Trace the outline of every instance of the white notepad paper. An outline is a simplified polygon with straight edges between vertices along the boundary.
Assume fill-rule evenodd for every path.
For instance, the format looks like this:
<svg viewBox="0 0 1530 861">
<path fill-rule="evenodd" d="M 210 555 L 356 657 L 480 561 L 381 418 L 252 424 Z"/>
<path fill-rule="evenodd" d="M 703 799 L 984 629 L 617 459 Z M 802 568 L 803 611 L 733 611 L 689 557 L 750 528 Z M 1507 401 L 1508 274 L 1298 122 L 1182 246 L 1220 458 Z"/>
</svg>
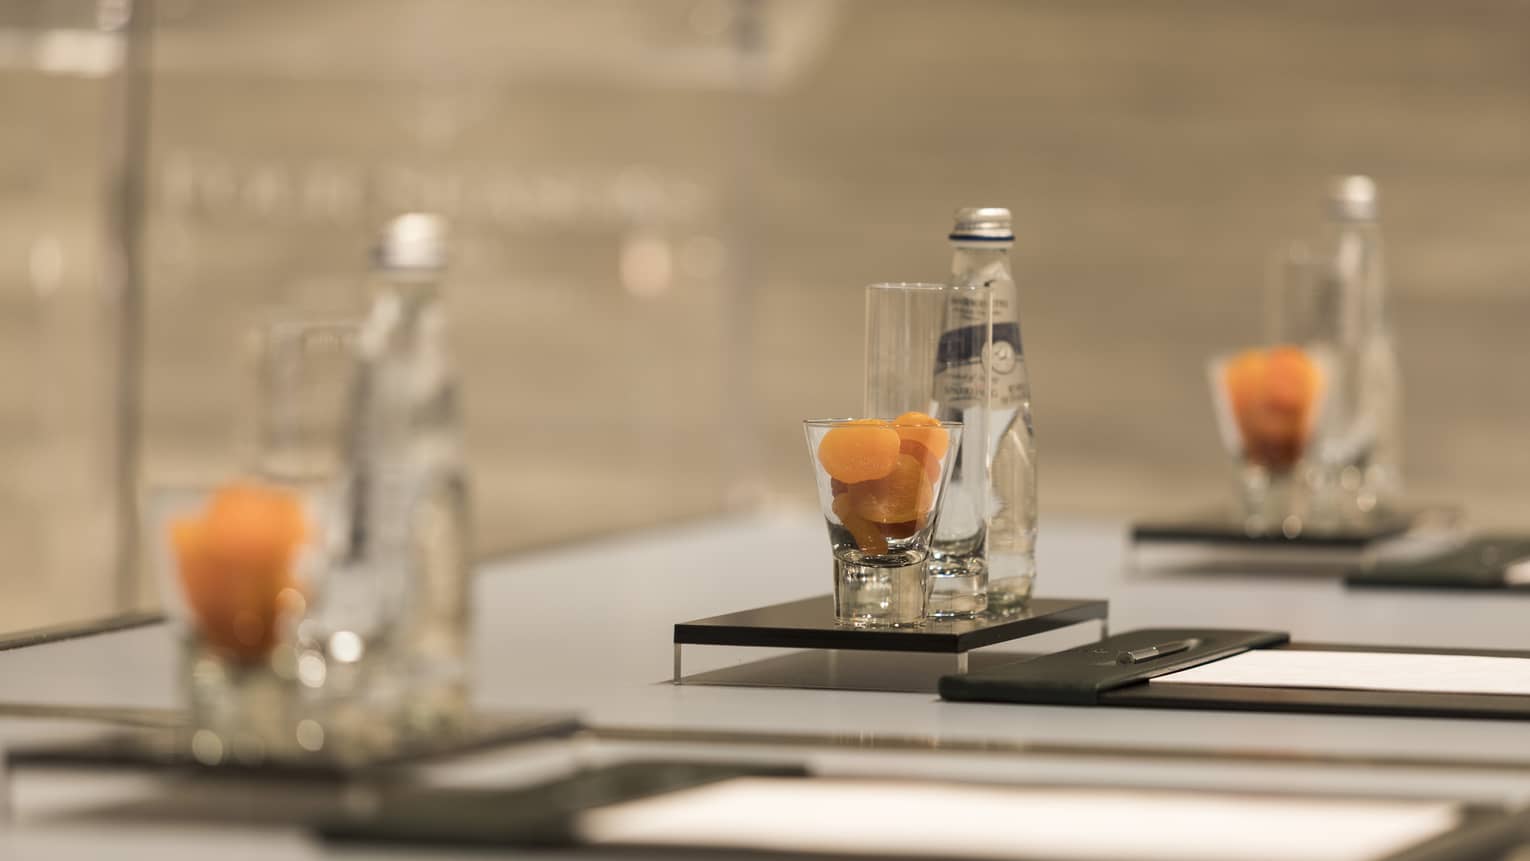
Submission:
<svg viewBox="0 0 1530 861">
<path fill-rule="evenodd" d="M 745 850 L 901 858 L 1002 859 L 1119 859 L 1123 861 L 1367 861 L 1388 856 L 1457 827 L 1461 813 L 1454 804 L 1429 801 L 1246 796 L 1225 792 L 1154 791 L 1072 787 L 983 786 L 904 781 L 744 778 L 598 809 L 583 816 L 580 833 L 587 843 Z"/>
<path fill-rule="evenodd" d="M 1283 650 L 1258 649 L 1151 680 L 1153 684 L 1195 684 L 1393 691 L 1464 694 L 1530 695 L 1530 658 L 1430 654 Z"/>
</svg>

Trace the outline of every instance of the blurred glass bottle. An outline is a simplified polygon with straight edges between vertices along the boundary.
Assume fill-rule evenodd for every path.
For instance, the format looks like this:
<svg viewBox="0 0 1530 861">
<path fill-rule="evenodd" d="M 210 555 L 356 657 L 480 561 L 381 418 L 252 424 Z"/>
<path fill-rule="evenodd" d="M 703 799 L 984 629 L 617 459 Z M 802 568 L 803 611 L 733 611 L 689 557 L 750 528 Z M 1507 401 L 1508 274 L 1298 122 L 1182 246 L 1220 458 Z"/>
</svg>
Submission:
<svg viewBox="0 0 1530 861">
<path fill-rule="evenodd" d="M 327 603 L 325 652 L 331 675 L 358 665 L 358 699 L 396 714 L 405 733 L 430 732 L 456 720 L 465 709 L 469 636 L 469 502 L 461 452 L 457 384 L 446 350 L 445 316 L 438 297 L 445 264 L 445 222 L 438 216 L 411 212 L 391 220 L 385 228 L 374 265 L 374 299 L 359 336 L 359 365 L 351 397 L 341 535 Z"/>
<path fill-rule="evenodd" d="M 947 512 L 969 510 L 982 520 L 975 524 L 975 558 L 986 561 L 988 610 L 1000 614 L 1021 608 L 1029 598 L 1034 584 L 1037 521 L 1036 456 L 1028 380 L 1021 345 L 1018 300 L 1008 256 L 1014 240 L 1009 209 L 988 207 L 959 209 L 949 238 L 954 251 L 952 271 L 953 296 L 940 349 L 936 378 L 937 389 L 955 386 L 982 391 L 982 381 L 965 378 L 987 371 L 987 396 L 939 418 L 964 421 L 969 433 L 945 506 Z M 992 344 L 979 363 L 962 354 L 964 345 Z M 985 301 L 966 300 L 962 288 L 984 288 Z M 992 325 L 992 332 L 971 336 L 972 327 Z M 973 462 L 965 455 L 983 453 L 981 461 Z M 952 403 L 954 399 L 936 396 L 941 403 Z"/>
<path fill-rule="evenodd" d="M 1339 289 L 1341 309 L 1340 318 L 1341 397 L 1338 406 L 1343 429 L 1335 436 L 1335 448 L 1325 460 L 1329 468 L 1322 493 L 1334 496 L 1340 517 L 1363 520 L 1380 507 L 1394 502 L 1401 489 L 1401 383 L 1399 365 L 1386 302 L 1386 280 L 1375 182 L 1365 175 L 1350 175 L 1332 179 L 1328 195 L 1328 218 L 1321 252 Z"/>
</svg>

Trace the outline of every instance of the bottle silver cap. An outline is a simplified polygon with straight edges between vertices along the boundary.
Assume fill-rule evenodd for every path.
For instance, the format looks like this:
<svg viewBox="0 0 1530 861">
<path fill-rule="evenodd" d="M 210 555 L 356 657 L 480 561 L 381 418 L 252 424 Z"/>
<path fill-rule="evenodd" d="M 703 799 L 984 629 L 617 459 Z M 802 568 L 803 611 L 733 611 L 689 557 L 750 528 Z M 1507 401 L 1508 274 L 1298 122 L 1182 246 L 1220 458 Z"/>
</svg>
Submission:
<svg viewBox="0 0 1530 861">
<path fill-rule="evenodd" d="M 956 240 L 1013 241 L 1012 215 L 1009 209 L 1000 207 L 968 207 L 956 210 L 954 217 L 954 225 L 949 238 Z"/>
<path fill-rule="evenodd" d="M 443 217 L 430 213 L 405 213 L 392 219 L 384 226 L 376 252 L 376 263 L 379 268 L 392 269 L 437 270 L 446 266 L 446 247 L 447 224 Z"/>
<path fill-rule="evenodd" d="M 1376 184 L 1370 177 L 1363 175 L 1349 175 L 1332 178 L 1327 196 L 1331 217 L 1343 221 L 1375 221 L 1378 216 L 1378 194 Z"/>
</svg>

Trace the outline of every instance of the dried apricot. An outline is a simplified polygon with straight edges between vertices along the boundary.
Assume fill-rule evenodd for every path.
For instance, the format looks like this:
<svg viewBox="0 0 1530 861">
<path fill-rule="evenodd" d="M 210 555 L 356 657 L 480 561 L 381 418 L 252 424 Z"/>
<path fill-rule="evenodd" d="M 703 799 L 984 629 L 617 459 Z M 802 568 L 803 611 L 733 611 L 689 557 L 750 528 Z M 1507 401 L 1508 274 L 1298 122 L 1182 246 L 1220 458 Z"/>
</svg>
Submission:
<svg viewBox="0 0 1530 861">
<path fill-rule="evenodd" d="M 301 502 L 287 490 L 239 482 L 218 490 L 201 516 L 173 521 L 170 536 L 186 598 L 200 632 L 212 646 L 236 657 L 252 660 L 263 656 L 274 644 L 283 590 L 295 588 L 294 569 L 297 555 L 308 533 Z"/>
<path fill-rule="evenodd" d="M 192 615 L 199 629 L 221 629 L 221 625 L 211 624 L 211 621 L 232 618 L 227 606 L 231 598 L 229 590 L 220 587 L 217 568 L 208 551 L 201 516 L 180 519 L 170 523 L 170 535 L 184 594 Z"/>
<path fill-rule="evenodd" d="M 934 489 L 922 463 L 912 455 L 899 454 L 894 469 L 883 478 L 853 485 L 847 495 L 852 502 L 854 510 L 861 517 L 874 523 L 891 524 L 919 520 L 933 508 Z"/>
<path fill-rule="evenodd" d="M 940 459 L 934 456 L 919 442 L 905 438 L 900 446 L 900 453 L 912 456 L 919 460 L 924 467 L 927 476 L 932 483 L 939 481 L 941 476 L 942 466 Z"/>
<path fill-rule="evenodd" d="M 303 513 L 303 504 L 293 492 L 274 486 L 251 482 L 233 482 L 218 488 L 208 506 L 208 522 L 244 533 L 240 537 L 263 542 L 275 547 L 291 547 L 301 543 L 308 535 L 308 520 Z"/>
<path fill-rule="evenodd" d="M 893 423 L 896 431 L 903 440 L 917 442 L 924 446 L 936 459 L 944 457 L 949 446 L 949 433 L 940 426 L 940 422 L 927 414 L 916 412 L 907 412 L 895 419 Z"/>
<path fill-rule="evenodd" d="M 1269 351 L 1266 372 L 1267 398 L 1271 407 L 1289 412 L 1305 414 L 1315 400 L 1320 384 L 1318 368 L 1302 349 L 1294 347 L 1280 347 Z"/>
<path fill-rule="evenodd" d="M 878 479 L 890 474 L 898 461 L 901 438 L 896 431 L 884 423 L 855 422 L 837 426 L 828 431 L 820 441 L 817 451 L 817 459 L 831 478 L 850 484 Z"/>
<path fill-rule="evenodd" d="M 886 539 L 875 524 L 870 523 L 856 513 L 851 498 L 848 494 L 835 496 L 832 509 L 850 533 L 863 553 L 871 555 L 884 555 L 889 551 Z"/>
<path fill-rule="evenodd" d="M 877 530 L 885 537 L 891 539 L 906 539 L 912 537 L 918 530 L 924 526 L 924 517 L 916 520 L 890 524 L 876 524 Z"/>
<path fill-rule="evenodd" d="M 1284 346 L 1265 351 L 1251 350 L 1239 354 L 1228 362 L 1223 373 L 1223 381 L 1243 444 L 1245 459 L 1275 470 L 1289 469 L 1300 459 L 1322 386 L 1321 370 L 1300 347 Z"/>
</svg>

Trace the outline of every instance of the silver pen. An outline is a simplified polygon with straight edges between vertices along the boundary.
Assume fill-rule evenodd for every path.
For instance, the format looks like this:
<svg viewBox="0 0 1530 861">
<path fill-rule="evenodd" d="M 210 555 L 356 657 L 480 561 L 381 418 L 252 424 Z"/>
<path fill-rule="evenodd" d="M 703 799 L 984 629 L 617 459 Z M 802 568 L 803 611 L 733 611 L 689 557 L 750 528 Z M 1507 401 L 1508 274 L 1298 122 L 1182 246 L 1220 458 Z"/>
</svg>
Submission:
<svg viewBox="0 0 1530 861">
<path fill-rule="evenodd" d="M 1159 657 L 1171 655 L 1190 650 L 1200 645 L 1201 640 L 1197 638 L 1188 638 L 1120 652 L 1117 657 L 1117 663 L 1128 664 L 1137 663 Z"/>
</svg>

